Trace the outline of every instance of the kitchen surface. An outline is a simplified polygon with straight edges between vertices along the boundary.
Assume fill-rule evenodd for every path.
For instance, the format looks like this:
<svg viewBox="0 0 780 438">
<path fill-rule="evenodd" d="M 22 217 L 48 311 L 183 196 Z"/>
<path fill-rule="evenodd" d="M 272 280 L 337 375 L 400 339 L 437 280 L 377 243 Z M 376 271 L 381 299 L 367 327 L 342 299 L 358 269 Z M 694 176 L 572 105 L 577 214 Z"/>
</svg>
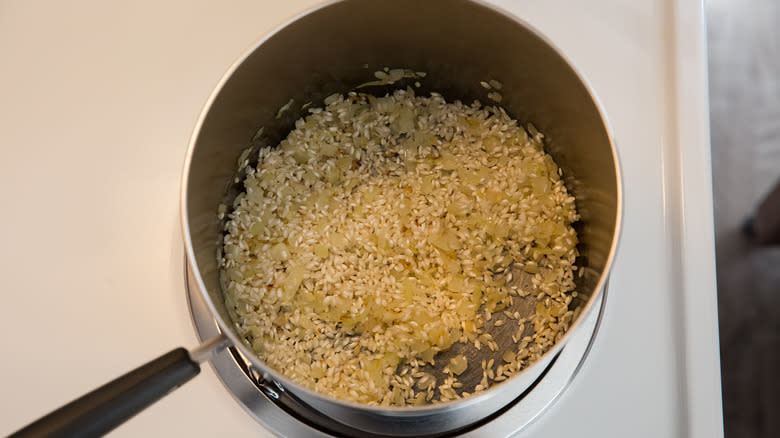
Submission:
<svg viewBox="0 0 780 438">
<path fill-rule="evenodd" d="M 180 176 L 187 143 L 201 109 L 225 70 L 261 36 L 316 1 L 214 3 L 174 1 L 160 3 L 84 1 L 77 5 L 46 1 L 7 1 L 0 3 L 0 48 L 5 64 L 0 73 L 0 200 L 6 207 L 0 228 L 4 251 L 1 267 L 8 300 L 0 312 L 0 348 L 6 353 L 0 371 L 0 434 L 7 434 L 89 390 L 177 346 L 193 348 L 198 342 L 187 301 L 179 207 Z M 517 436 L 540 437 L 564 436 L 709 437 L 722 435 L 706 72 L 704 9 L 697 2 L 600 0 L 588 3 L 565 0 L 517 2 L 495 2 L 531 24 L 553 41 L 590 82 L 610 119 L 618 146 L 625 189 L 624 229 L 598 331 L 580 368 L 559 396 L 541 404 Z M 272 436 L 271 431 L 241 409 L 210 366 L 204 366 L 201 375 L 114 431 L 111 436 Z"/>
</svg>

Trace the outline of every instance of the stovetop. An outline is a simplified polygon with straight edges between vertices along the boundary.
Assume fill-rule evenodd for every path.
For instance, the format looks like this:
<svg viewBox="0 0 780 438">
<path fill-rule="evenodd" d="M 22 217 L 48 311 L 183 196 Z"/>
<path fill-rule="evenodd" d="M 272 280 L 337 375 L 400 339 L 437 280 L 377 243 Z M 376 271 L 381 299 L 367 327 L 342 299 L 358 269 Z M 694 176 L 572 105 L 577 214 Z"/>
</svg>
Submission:
<svg viewBox="0 0 780 438">
<path fill-rule="evenodd" d="M 187 142 L 202 105 L 224 71 L 257 38 L 316 0 L 211 2 L 150 1 L 115 3 L 87 0 L 77 8 L 63 2 L 3 2 L 0 18 L 0 47 L 6 68 L 0 69 L 0 146 L 0 199 L 7 208 L 0 222 L 5 303 L 0 310 L 0 349 L 7 353 L 0 374 L 0 434 L 7 434 L 61 404 L 174 347 L 194 347 L 198 342 L 187 308 L 178 208 L 180 175 Z M 598 333 L 586 359 L 565 390 L 519 436 L 552 437 L 562 436 L 708 437 L 722 436 L 715 287 L 704 26 L 701 2 L 651 1 L 501 0 L 496 3 L 521 17 L 548 36 L 589 80 L 613 125 L 624 176 L 625 210 L 623 232 Z M 112 436 L 271 436 L 270 432 L 238 406 L 212 370 L 206 367 L 199 377 L 116 430 Z"/>
</svg>

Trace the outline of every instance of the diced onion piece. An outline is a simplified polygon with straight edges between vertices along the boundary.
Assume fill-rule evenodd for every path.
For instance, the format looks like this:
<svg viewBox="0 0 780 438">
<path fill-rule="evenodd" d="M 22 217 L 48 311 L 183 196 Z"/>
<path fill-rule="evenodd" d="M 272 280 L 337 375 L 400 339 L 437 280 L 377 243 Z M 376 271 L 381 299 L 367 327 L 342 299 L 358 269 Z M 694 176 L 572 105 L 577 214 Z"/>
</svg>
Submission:
<svg viewBox="0 0 780 438">
<path fill-rule="evenodd" d="M 305 266 L 297 265 L 292 267 L 288 268 L 286 277 L 282 280 L 281 285 L 283 292 L 283 298 L 287 303 L 292 299 L 301 284 L 306 272 Z"/>
<path fill-rule="evenodd" d="M 311 366 L 310 372 L 312 377 L 316 379 L 320 379 L 326 375 L 326 368 L 322 365 L 318 363 L 316 363 Z"/>
<path fill-rule="evenodd" d="M 437 163 L 442 169 L 447 170 L 454 170 L 458 168 L 459 164 L 456 158 L 449 154 L 443 154 L 437 161 Z"/>
<path fill-rule="evenodd" d="M 468 367 L 468 363 L 467 359 L 464 355 L 460 354 L 450 359 L 449 363 L 449 367 L 452 372 L 457 375 L 461 375 Z"/>
<path fill-rule="evenodd" d="M 257 221 L 250 226 L 250 231 L 254 236 L 258 236 L 263 233 L 266 227 L 266 224 L 261 221 Z"/>
<path fill-rule="evenodd" d="M 413 342 L 412 341 L 411 347 L 412 351 L 419 354 L 430 349 L 430 344 L 426 342 L 417 340 Z"/>
<path fill-rule="evenodd" d="M 291 256 L 287 247 L 284 243 L 278 243 L 272 247 L 269 252 L 270 257 L 274 260 L 279 261 L 285 261 Z"/>
<path fill-rule="evenodd" d="M 469 213 L 471 209 L 469 203 L 462 201 L 452 201 L 447 207 L 448 212 L 452 214 L 457 217 L 462 217 Z"/>
<path fill-rule="evenodd" d="M 501 140 L 497 137 L 493 135 L 487 137 L 482 140 L 482 144 L 485 149 L 488 153 L 493 153 L 501 149 L 502 145 Z"/>
<path fill-rule="evenodd" d="M 516 357 L 516 353 L 510 350 L 507 350 L 503 353 L 502 358 L 506 363 L 510 363 L 514 362 Z"/>
<path fill-rule="evenodd" d="M 327 245 L 322 244 L 318 244 L 314 246 L 313 251 L 316 256 L 320 258 L 327 258 L 329 254 L 329 250 Z"/>
<path fill-rule="evenodd" d="M 324 101 L 325 105 L 330 105 L 335 103 L 339 101 L 342 97 L 340 93 L 334 93 L 325 98 Z"/>
<path fill-rule="evenodd" d="M 448 229 L 445 229 L 440 231 L 429 236 L 429 241 L 431 244 L 445 252 L 452 252 L 460 248 L 460 243 L 457 236 L 453 231 Z"/>
<path fill-rule="evenodd" d="M 411 108 L 405 106 L 399 111 L 398 120 L 399 128 L 400 132 L 409 133 L 413 132 L 414 128 L 415 128 L 414 113 Z"/>
<path fill-rule="evenodd" d="M 540 301 L 536 303 L 535 311 L 536 309 L 536 314 L 544 316 L 546 316 L 549 314 L 549 310 L 545 305 L 543 302 Z"/>
<path fill-rule="evenodd" d="M 351 168 L 353 164 L 353 159 L 350 157 L 342 157 L 336 160 L 336 168 L 337 168 L 343 172 L 348 171 L 346 170 L 352 169 Z"/>
<path fill-rule="evenodd" d="M 434 179 L 435 179 L 433 175 L 427 175 L 422 178 L 420 189 L 421 188 L 422 193 L 427 194 L 431 193 L 433 191 L 434 187 Z"/>
<path fill-rule="evenodd" d="M 539 270 L 538 266 L 534 263 L 526 263 L 523 268 L 525 272 L 533 274 L 535 274 L 539 272 Z"/>
<path fill-rule="evenodd" d="M 338 144 L 334 143 L 326 143 L 321 146 L 320 151 L 323 155 L 328 156 L 334 156 L 338 154 Z"/>
<path fill-rule="evenodd" d="M 341 233 L 335 232 L 330 234 L 329 239 L 328 239 L 333 248 L 338 249 L 343 249 L 348 245 L 348 241 L 345 235 Z"/>
<path fill-rule="evenodd" d="M 534 194 L 538 196 L 546 194 L 550 189 L 550 183 L 548 177 L 536 177 L 532 179 L 532 185 Z"/>
</svg>

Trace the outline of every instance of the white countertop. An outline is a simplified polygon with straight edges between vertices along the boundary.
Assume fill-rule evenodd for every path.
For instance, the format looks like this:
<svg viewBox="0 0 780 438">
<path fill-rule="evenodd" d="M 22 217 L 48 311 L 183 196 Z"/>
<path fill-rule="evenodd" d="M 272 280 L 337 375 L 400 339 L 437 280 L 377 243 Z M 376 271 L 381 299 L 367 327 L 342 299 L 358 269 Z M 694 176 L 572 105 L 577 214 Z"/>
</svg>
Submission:
<svg viewBox="0 0 780 438">
<path fill-rule="evenodd" d="M 201 107 L 226 68 L 261 35 L 316 0 L 207 2 L 203 1 L 132 2 L 82 1 L 77 5 L 51 1 L 5 1 L 0 4 L 0 183 L 0 200 L 5 210 L 0 222 L 0 267 L 6 300 L 0 311 L 0 435 L 5 435 L 79 395 L 176 346 L 194 347 L 196 340 L 185 302 L 182 247 L 178 211 L 180 173 L 187 142 Z M 619 145 L 626 189 L 625 226 L 603 327 L 585 368 L 561 400 L 522 435 L 535 437 L 578 436 L 707 437 L 722 435 L 715 302 L 709 150 L 700 3 L 681 5 L 668 1 L 569 0 L 515 2 L 498 2 L 536 26 L 560 47 L 591 82 L 611 119 Z M 209 367 L 203 374 L 116 430 L 112 436 L 263 436 L 267 433 L 232 400 Z"/>
</svg>

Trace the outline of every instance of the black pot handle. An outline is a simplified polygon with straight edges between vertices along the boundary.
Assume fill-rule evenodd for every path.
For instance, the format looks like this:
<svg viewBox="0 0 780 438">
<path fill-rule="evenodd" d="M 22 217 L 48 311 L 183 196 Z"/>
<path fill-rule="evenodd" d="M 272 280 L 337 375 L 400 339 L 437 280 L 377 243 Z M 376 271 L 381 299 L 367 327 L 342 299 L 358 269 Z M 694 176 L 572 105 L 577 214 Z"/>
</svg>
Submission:
<svg viewBox="0 0 780 438">
<path fill-rule="evenodd" d="M 200 372 L 199 362 L 209 358 L 211 353 L 217 348 L 225 344 L 226 339 L 219 337 L 206 342 L 190 354 L 185 348 L 177 348 L 139 367 L 56 410 L 9 436 L 9 438 L 74 437 L 98 437 L 104 435 L 194 377 Z"/>
</svg>

